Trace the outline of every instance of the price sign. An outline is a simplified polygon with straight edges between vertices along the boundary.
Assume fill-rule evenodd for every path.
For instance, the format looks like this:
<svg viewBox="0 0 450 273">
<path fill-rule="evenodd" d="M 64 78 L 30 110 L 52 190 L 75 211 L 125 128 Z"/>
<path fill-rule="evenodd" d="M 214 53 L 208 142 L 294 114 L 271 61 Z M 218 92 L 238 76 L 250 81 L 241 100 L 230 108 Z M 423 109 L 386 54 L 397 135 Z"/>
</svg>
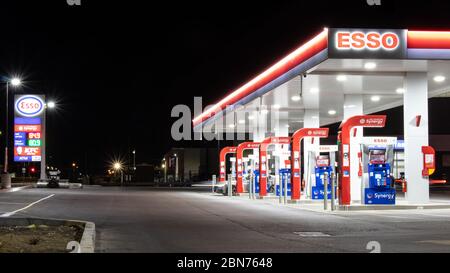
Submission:
<svg viewBox="0 0 450 273">
<path fill-rule="evenodd" d="M 41 162 L 43 153 L 41 149 L 44 139 L 42 134 L 43 126 L 42 119 L 44 114 L 45 104 L 44 96 L 30 95 L 17 95 L 15 98 L 14 140 L 14 162 Z"/>
<path fill-rule="evenodd" d="M 28 146 L 35 147 L 40 147 L 41 145 L 41 140 L 39 139 L 29 139 L 28 142 Z"/>
<path fill-rule="evenodd" d="M 41 133 L 39 132 L 32 132 L 34 133 L 29 133 L 28 136 L 29 139 L 41 139 Z"/>
</svg>

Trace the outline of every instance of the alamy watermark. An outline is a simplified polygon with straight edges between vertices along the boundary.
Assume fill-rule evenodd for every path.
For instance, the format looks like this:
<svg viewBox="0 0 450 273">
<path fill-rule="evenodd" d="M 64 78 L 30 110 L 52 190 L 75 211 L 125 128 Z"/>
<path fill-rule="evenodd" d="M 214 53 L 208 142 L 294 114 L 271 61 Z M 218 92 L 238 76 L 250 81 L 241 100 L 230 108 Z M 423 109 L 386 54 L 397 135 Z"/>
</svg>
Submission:
<svg viewBox="0 0 450 273">
<path fill-rule="evenodd" d="M 382 5 L 382 1 L 380 0 L 366 0 L 367 4 L 371 6 L 378 6 Z"/>
<path fill-rule="evenodd" d="M 171 117 L 176 119 L 171 128 L 171 135 L 174 141 L 204 140 L 208 141 L 223 140 L 235 140 L 242 141 L 246 140 L 246 132 L 250 132 L 253 134 L 266 134 L 266 132 L 270 132 L 274 134 L 280 130 L 288 130 L 289 126 L 285 116 L 283 120 L 279 106 L 249 105 L 245 107 L 241 105 L 233 105 L 222 108 L 212 105 L 203 108 L 201 97 L 194 97 L 194 107 L 193 111 L 186 105 L 177 105 L 172 108 Z"/>
<path fill-rule="evenodd" d="M 67 4 L 70 6 L 81 6 L 81 0 L 66 0 Z"/>
<path fill-rule="evenodd" d="M 370 251 L 369 253 L 381 253 L 381 244 L 377 241 L 371 241 L 367 243 L 366 248 L 366 249 Z"/>
</svg>

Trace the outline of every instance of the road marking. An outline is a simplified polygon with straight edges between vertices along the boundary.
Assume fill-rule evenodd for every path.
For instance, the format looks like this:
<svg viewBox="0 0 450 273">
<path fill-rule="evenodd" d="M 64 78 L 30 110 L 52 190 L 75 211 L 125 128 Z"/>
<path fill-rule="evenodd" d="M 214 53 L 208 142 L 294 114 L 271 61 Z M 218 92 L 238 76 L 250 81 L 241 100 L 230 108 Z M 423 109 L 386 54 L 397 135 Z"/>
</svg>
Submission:
<svg viewBox="0 0 450 273">
<path fill-rule="evenodd" d="M 423 218 L 417 217 L 406 216 L 394 215 L 377 215 L 378 217 L 382 217 L 395 219 L 399 219 L 416 220 L 423 220 Z"/>
<path fill-rule="evenodd" d="M 50 198 L 54 196 L 56 194 L 52 194 L 44 198 L 38 200 L 28 205 L 27 206 L 17 210 L 11 212 L 5 213 L 0 215 L 0 217 L 9 217 L 19 212 L 27 209 L 37 204 Z"/>
<path fill-rule="evenodd" d="M 331 235 L 320 232 L 295 232 L 293 233 L 302 237 L 330 237 Z"/>
<path fill-rule="evenodd" d="M 417 243 L 427 243 L 431 244 L 444 245 L 450 245 L 450 240 L 429 240 L 425 241 L 420 241 Z"/>
</svg>

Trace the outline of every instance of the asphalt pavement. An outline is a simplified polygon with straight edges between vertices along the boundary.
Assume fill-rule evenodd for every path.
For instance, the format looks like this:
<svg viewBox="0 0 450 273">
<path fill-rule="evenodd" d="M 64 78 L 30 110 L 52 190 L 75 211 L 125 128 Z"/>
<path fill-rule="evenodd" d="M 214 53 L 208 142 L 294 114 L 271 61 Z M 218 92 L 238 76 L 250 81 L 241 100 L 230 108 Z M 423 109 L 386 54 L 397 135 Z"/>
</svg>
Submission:
<svg viewBox="0 0 450 273">
<path fill-rule="evenodd" d="M 96 225 L 96 252 L 137 252 L 190 253 L 204 252 L 223 253 L 247 253 L 251 252 L 274 253 L 305 252 L 369 252 L 367 244 L 379 244 L 382 252 L 450 252 L 450 209 L 438 210 L 371 211 L 324 213 L 283 206 L 262 201 L 254 201 L 243 198 L 230 198 L 218 195 L 213 195 L 201 187 L 185 188 L 113 187 L 88 186 L 81 189 L 26 189 L 18 192 L 0 193 L 0 216 L 5 217 L 34 217 L 93 221 Z M 439 198 L 449 198 L 449 193 L 444 191 L 438 191 Z"/>
</svg>

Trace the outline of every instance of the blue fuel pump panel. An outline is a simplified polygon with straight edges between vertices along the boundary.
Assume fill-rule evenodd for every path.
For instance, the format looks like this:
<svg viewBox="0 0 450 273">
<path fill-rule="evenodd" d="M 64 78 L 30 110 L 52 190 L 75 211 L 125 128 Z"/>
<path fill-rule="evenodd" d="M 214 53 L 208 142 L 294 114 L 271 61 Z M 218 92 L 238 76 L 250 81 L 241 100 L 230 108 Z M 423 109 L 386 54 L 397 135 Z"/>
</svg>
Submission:
<svg viewBox="0 0 450 273">
<path fill-rule="evenodd" d="M 327 166 L 323 167 L 316 167 L 315 170 L 315 177 L 316 185 L 312 187 L 312 199 L 315 200 L 323 200 L 324 198 L 325 191 L 324 178 L 326 172 L 327 174 L 329 179 L 328 180 L 328 186 L 327 184 L 328 192 L 328 199 L 331 199 L 331 179 L 330 179 L 332 171 L 332 167 L 330 166 Z"/>
<path fill-rule="evenodd" d="M 255 170 L 254 173 L 254 179 L 253 184 L 254 182 L 253 186 L 254 184 L 255 193 L 259 193 L 260 191 L 259 179 L 260 175 L 258 170 Z"/>
<path fill-rule="evenodd" d="M 281 192 L 282 196 L 284 196 L 285 188 L 284 190 L 286 179 L 287 181 L 287 196 L 291 196 L 291 169 L 280 169 L 279 171 L 281 188 Z M 276 196 L 280 196 L 280 185 L 276 185 Z"/>
<path fill-rule="evenodd" d="M 394 205 L 396 196 L 395 188 L 392 187 L 392 179 L 390 173 L 390 164 L 383 163 L 385 164 L 369 164 L 368 168 L 369 176 L 369 188 L 365 188 L 365 204 L 381 204 Z"/>
</svg>

